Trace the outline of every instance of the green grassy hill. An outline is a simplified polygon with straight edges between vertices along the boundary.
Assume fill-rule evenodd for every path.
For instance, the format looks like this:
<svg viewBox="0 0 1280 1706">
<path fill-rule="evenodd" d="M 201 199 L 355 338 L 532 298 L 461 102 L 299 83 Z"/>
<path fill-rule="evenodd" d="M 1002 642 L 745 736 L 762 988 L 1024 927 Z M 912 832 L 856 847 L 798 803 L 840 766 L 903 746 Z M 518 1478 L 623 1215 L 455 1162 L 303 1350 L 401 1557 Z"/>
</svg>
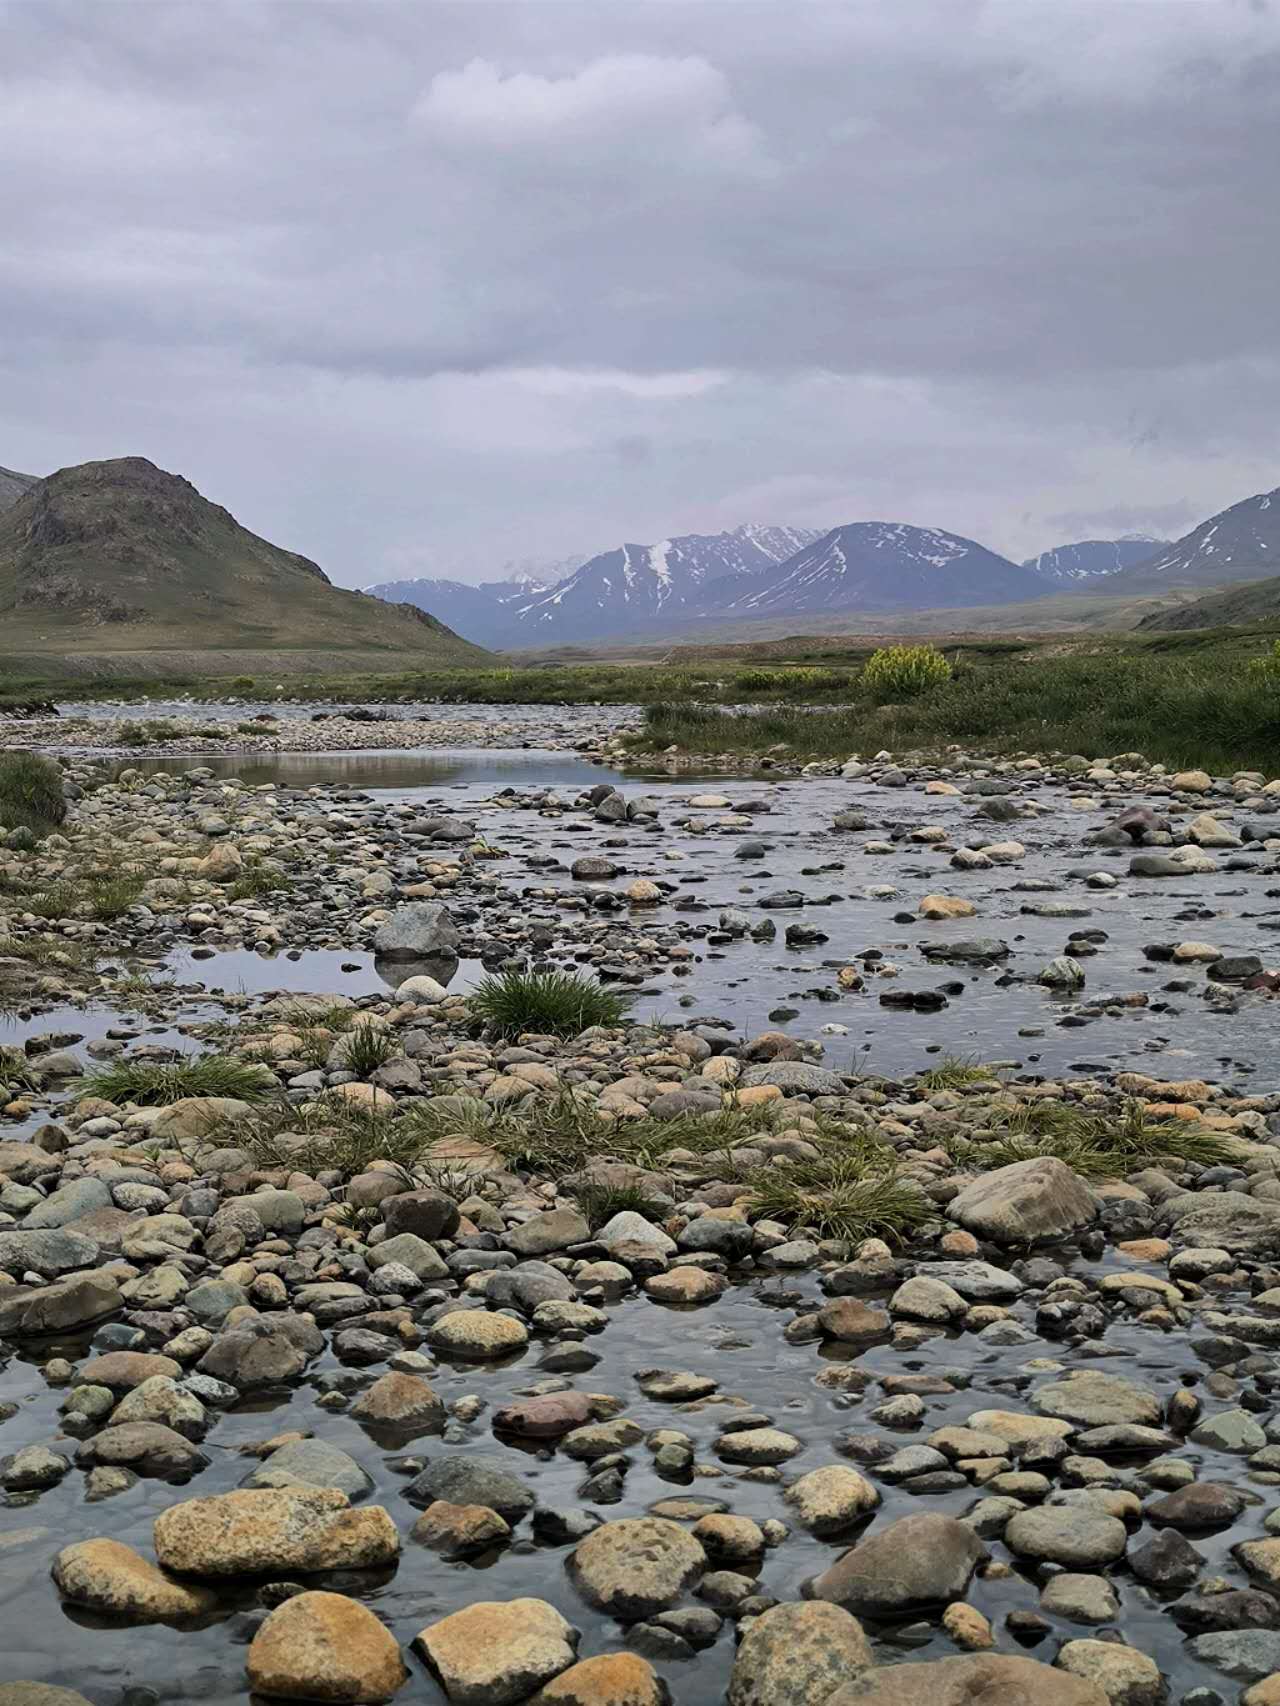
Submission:
<svg viewBox="0 0 1280 1706">
<path fill-rule="evenodd" d="M 1212 628 L 1263 621 L 1280 616 L 1280 576 L 1223 589 L 1176 608 L 1158 611 L 1144 618 L 1138 625 L 1141 632 Z"/>
<path fill-rule="evenodd" d="M 270 654 L 261 666 L 279 674 L 293 658 L 302 672 L 337 666 L 357 652 L 363 669 L 374 656 L 386 667 L 464 667 L 489 656 L 422 611 L 333 586 L 315 562 L 271 544 L 239 525 L 228 511 L 204 499 L 188 481 L 133 457 L 66 468 L 34 484 L 0 515 L 0 672 L 11 673 L 39 658 L 64 658 L 69 674 L 81 676 L 95 657 L 114 674 L 127 656 L 131 673 L 144 673 L 148 656 L 171 674 L 174 658 L 188 659 L 191 674 L 252 672 L 253 654 Z"/>
</svg>

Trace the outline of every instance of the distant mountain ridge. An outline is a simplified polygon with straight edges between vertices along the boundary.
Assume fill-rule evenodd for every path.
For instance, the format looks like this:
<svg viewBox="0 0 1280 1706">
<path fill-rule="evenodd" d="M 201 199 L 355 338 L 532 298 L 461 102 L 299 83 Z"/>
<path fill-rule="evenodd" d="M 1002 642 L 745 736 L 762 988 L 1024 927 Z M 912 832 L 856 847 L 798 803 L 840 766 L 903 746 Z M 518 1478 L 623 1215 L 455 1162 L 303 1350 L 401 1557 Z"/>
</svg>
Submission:
<svg viewBox="0 0 1280 1706">
<path fill-rule="evenodd" d="M 548 589 L 535 580 L 507 580 L 475 584 L 444 578 L 416 578 L 377 584 L 365 589 L 371 596 L 439 613 L 451 628 L 482 646 L 495 647 L 509 643 L 513 630 L 513 609 Z"/>
<path fill-rule="evenodd" d="M 1280 572 L 1280 487 L 1243 500 L 1215 514 L 1170 545 L 1116 577 L 1117 588 L 1155 588 L 1163 586 L 1222 586 L 1236 582 L 1264 579 Z"/>
<path fill-rule="evenodd" d="M 1132 533 L 1116 539 L 1090 539 L 1056 547 L 1024 561 L 1022 565 L 1051 584 L 1069 586 L 1091 582 L 1127 569 L 1168 548 L 1170 542 L 1151 535 Z"/>
<path fill-rule="evenodd" d="M 67 467 L 30 485 L 0 516 L 0 645 L 36 641 L 64 647 L 90 640 L 107 648 L 173 645 L 196 651 L 216 648 L 373 649 L 415 656 L 425 664 L 479 662 L 485 654 L 456 636 L 430 613 L 333 586 L 316 562 L 272 544 L 240 525 L 228 511 L 204 498 L 190 482 L 138 456 Z"/>
<path fill-rule="evenodd" d="M 761 615 L 802 614 L 858 608 L 870 610 L 919 609 L 1011 602 L 1043 595 L 1043 584 L 1032 572 L 964 537 L 940 529 L 885 522 L 861 522 L 838 527 L 810 542 L 771 572 L 766 571 L 738 585 L 725 584 L 715 614 Z"/>
</svg>

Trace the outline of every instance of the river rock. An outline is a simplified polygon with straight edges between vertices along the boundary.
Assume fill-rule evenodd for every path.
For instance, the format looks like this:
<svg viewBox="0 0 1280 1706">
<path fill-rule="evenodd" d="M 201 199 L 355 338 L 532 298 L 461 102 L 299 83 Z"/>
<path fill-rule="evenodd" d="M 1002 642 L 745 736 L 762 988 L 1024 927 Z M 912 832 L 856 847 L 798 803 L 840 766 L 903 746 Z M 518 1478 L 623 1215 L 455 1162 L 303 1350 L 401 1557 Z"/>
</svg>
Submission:
<svg viewBox="0 0 1280 1706">
<path fill-rule="evenodd" d="M 786 1490 L 785 1499 L 795 1513 L 797 1521 L 812 1534 L 823 1537 L 840 1533 L 876 1509 L 880 1503 L 880 1494 L 858 1471 L 844 1466 L 828 1466 L 815 1469 L 801 1477 Z"/>
<path fill-rule="evenodd" d="M 53 1578 L 64 1599 L 76 1606 L 136 1623 L 181 1621 L 201 1617 L 216 1609 L 217 1595 L 201 1587 L 174 1581 L 126 1544 L 104 1538 L 78 1542 L 59 1551 L 53 1565 Z"/>
<path fill-rule="evenodd" d="M 727 1696 L 727 1706 L 823 1706 L 843 1683 L 872 1664 L 871 1648 L 859 1622 L 841 1607 L 822 1601 L 778 1604 L 749 1622 L 736 1654 Z"/>
<path fill-rule="evenodd" d="M 580 1542 L 569 1558 L 570 1573 L 580 1593 L 592 1606 L 624 1622 L 638 1621 L 670 1608 L 706 1569 L 706 1556 L 699 1542 L 679 1524 L 655 1516 L 606 1522 Z"/>
<path fill-rule="evenodd" d="M 477 1361 L 490 1361 L 518 1352 L 528 1344 L 529 1333 L 521 1322 L 510 1316 L 479 1310 L 454 1311 L 434 1321 L 427 1330 L 427 1340 L 432 1346 L 446 1354 Z"/>
<path fill-rule="evenodd" d="M 504 1460 L 479 1453 L 460 1452 L 442 1456 L 429 1464 L 408 1486 L 405 1496 L 416 1506 L 425 1507 L 438 1500 L 467 1505 L 484 1505 L 496 1511 L 510 1524 L 516 1524 L 534 1508 L 535 1497 Z"/>
<path fill-rule="evenodd" d="M 65 1329 L 75 1329 L 89 1325 L 119 1310 L 123 1302 L 114 1275 L 102 1268 L 76 1274 L 43 1287 L 16 1286 L 0 1289 L 0 1337 L 25 1337 L 46 1335 Z"/>
<path fill-rule="evenodd" d="M 271 1453 L 260 1467 L 252 1471 L 242 1484 L 248 1488 L 287 1488 L 305 1486 L 337 1489 L 352 1501 L 362 1498 L 372 1490 L 373 1482 L 361 1466 L 346 1452 L 325 1440 L 312 1438 L 294 1441 Z"/>
<path fill-rule="evenodd" d="M 873 1667 L 825 1698 L 824 1706 L 1110 1706 L 1107 1694 L 1096 1684 L 1021 1656 L 986 1653 Z"/>
<path fill-rule="evenodd" d="M 1093 1568 L 1113 1561 L 1123 1555 L 1127 1541 L 1127 1530 L 1123 1522 L 1104 1513 L 1083 1507 L 1042 1506 L 1020 1512 L 1011 1519 L 1004 1533 L 1005 1543 L 1018 1555 L 1039 1562 L 1050 1562 L 1068 1569 Z"/>
<path fill-rule="evenodd" d="M 1091 1224 L 1097 1213 L 1097 1201 L 1083 1181 L 1056 1157 L 1038 1157 L 1004 1166 L 971 1182 L 953 1199 L 948 1210 L 948 1217 L 975 1235 L 1000 1243 L 1022 1244 L 1058 1238 Z"/>
<path fill-rule="evenodd" d="M 1079 1639 L 1066 1642 L 1055 1659 L 1056 1667 L 1082 1680 L 1093 1683 L 1100 1688 L 1112 1706 L 1163 1706 L 1166 1690 L 1159 1666 L 1145 1653 L 1120 1643 L 1093 1639 Z"/>
<path fill-rule="evenodd" d="M 618 1652 L 603 1654 L 580 1661 L 558 1675 L 533 1697 L 530 1706 L 667 1706 L 670 1697 L 665 1685 L 647 1661 L 635 1653 Z"/>
<path fill-rule="evenodd" d="M 838 1604 L 855 1614 L 889 1617 L 962 1597 L 974 1570 L 987 1551 L 971 1527 L 942 1513 L 924 1512 L 903 1517 L 846 1552 L 810 1583 L 813 1597 Z"/>
<path fill-rule="evenodd" d="M 389 1700 L 409 1677 L 397 1641 L 376 1615 L 360 1602 L 338 1593 L 311 1591 L 291 1596 L 270 1613 L 252 1640 L 246 1660 L 250 1690 L 265 1697 L 368 1706 Z"/>
<path fill-rule="evenodd" d="M 459 933 L 447 908 L 439 902 L 417 901 L 399 905 L 375 933 L 373 945 L 375 956 L 392 962 L 423 960 L 457 955 L 462 945 Z"/>
<path fill-rule="evenodd" d="M 1119 1424 L 1156 1425 L 1160 1419 L 1160 1402 L 1153 1392 L 1123 1377 L 1092 1370 L 1075 1370 L 1041 1387 L 1032 1395 L 1032 1402 L 1042 1414 L 1091 1428 Z"/>
<path fill-rule="evenodd" d="M 394 1522 L 381 1505 L 352 1509 L 346 1494 L 331 1488 L 300 1487 L 285 1489 L 242 1490 L 195 1499 L 167 1507 L 154 1521 L 154 1545 L 161 1565 L 180 1574 L 211 1577 L 374 1567 L 396 1562 L 401 1544 Z"/>
<path fill-rule="evenodd" d="M 522 1700 L 574 1663 L 577 1633 L 553 1606 L 540 1599 L 523 1598 L 502 1602 L 476 1602 L 422 1629 L 414 1642 L 454 1706 L 507 1706 Z"/>
</svg>

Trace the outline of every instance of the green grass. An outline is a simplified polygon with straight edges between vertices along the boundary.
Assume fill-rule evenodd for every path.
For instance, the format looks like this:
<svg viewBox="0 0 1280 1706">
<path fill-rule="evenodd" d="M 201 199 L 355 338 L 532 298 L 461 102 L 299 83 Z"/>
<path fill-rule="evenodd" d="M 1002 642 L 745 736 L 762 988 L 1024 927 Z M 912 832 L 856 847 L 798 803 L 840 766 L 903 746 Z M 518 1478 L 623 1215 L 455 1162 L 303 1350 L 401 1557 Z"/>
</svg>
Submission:
<svg viewBox="0 0 1280 1706">
<path fill-rule="evenodd" d="M 117 732 L 118 743 L 128 746 L 144 746 L 180 737 L 187 732 L 183 725 L 172 719 L 153 719 L 131 720 L 122 722 Z"/>
<path fill-rule="evenodd" d="M 524 1032 L 572 1036 L 591 1026 L 616 1027 L 623 1022 L 630 1003 L 627 996 L 606 990 L 591 980 L 570 972 L 510 969 L 482 978 L 466 999 L 471 1018 L 481 1020 L 506 1037 Z"/>
<path fill-rule="evenodd" d="M 960 1163 L 986 1171 L 1038 1156 L 1054 1155 L 1086 1179 L 1113 1179 L 1147 1166 L 1173 1163 L 1205 1167 L 1228 1163 L 1234 1155 L 1230 1140 L 1189 1120 L 1153 1121 L 1139 1102 L 1130 1101 L 1120 1113 L 1093 1113 L 1047 1099 L 1010 1112 L 989 1139 L 959 1144 L 953 1152 Z"/>
<path fill-rule="evenodd" d="M 1136 749 L 1150 760 L 1220 770 L 1253 765 L 1275 775 L 1280 769 L 1280 690 L 1266 673 L 1248 669 L 1248 660 L 1224 645 L 1197 647 L 1180 635 L 1182 645 L 1097 642 L 1093 650 L 958 664 L 952 679 L 899 704 L 881 705 L 861 682 L 854 682 L 840 707 L 816 709 L 780 705 L 752 715 L 734 715 L 713 704 L 658 703 L 645 707 L 645 731 L 636 744 L 640 750 L 661 750 L 673 744 L 685 752 L 751 756 L 781 746 L 795 759 L 841 758 L 877 750 L 939 752 L 952 742 L 977 750 L 1078 753 L 1091 758 Z"/>
<path fill-rule="evenodd" d="M 272 1092 L 272 1082 L 262 1068 L 225 1056 L 211 1054 L 168 1063 L 121 1060 L 105 1065 L 85 1075 L 76 1087 L 81 1096 L 98 1097 L 119 1104 L 131 1102 L 139 1106 L 161 1107 L 192 1097 L 232 1097 L 252 1104 L 263 1102 Z"/>
<path fill-rule="evenodd" d="M 576 1187 L 572 1193 L 574 1201 L 594 1233 L 620 1212 L 634 1212 L 655 1223 L 659 1223 L 670 1214 L 672 1205 L 639 1186 L 607 1185 L 588 1181 Z"/>
<path fill-rule="evenodd" d="M 144 874 L 120 871 L 112 874 L 62 878 L 29 894 L 24 902 L 25 909 L 46 920 L 81 917 L 107 922 L 120 918 L 138 901 L 146 882 Z"/>
<path fill-rule="evenodd" d="M 25 1055 L 19 1050 L 0 1047 L 0 1093 L 7 1094 L 32 1087 L 32 1081 L 29 1074 L 29 1066 Z"/>
<path fill-rule="evenodd" d="M 952 1055 L 944 1055 L 937 1065 L 917 1075 L 916 1086 L 927 1093 L 965 1088 L 974 1084 L 990 1082 L 993 1076 L 991 1069 L 978 1062 L 975 1057 L 963 1057 Z"/>
<path fill-rule="evenodd" d="M 343 1040 L 342 1056 L 344 1068 L 364 1080 L 396 1054 L 398 1046 L 394 1032 L 374 1025 L 367 1019 L 361 1019 L 347 1031 Z"/>
<path fill-rule="evenodd" d="M 56 764 L 31 752 L 0 753 L 0 826 L 6 829 L 25 828 L 38 838 L 50 834 L 65 821 L 67 808 L 62 786 L 62 772 Z"/>
<path fill-rule="evenodd" d="M 897 1177 L 889 1150 L 882 1160 L 869 1160 L 865 1150 L 846 1155 L 825 1156 L 816 1162 L 772 1163 L 752 1174 L 748 1181 L 752 1190 L 751 1209 L 757 1218 L 776 1220 L 793 1230 L 852 1244 L 874 1237 L 900 1244 L 938 1211 L 915 1186 Z"/>
<path fill-rule="evenodd" d="M 258 858 L 251 858 L 245 862 L 242 872 L 224 891 L 227 899 L 231 901 L 249 900 L 277 892 L 287 892 L 292 886 L 293 878 Z"/>
</svg>

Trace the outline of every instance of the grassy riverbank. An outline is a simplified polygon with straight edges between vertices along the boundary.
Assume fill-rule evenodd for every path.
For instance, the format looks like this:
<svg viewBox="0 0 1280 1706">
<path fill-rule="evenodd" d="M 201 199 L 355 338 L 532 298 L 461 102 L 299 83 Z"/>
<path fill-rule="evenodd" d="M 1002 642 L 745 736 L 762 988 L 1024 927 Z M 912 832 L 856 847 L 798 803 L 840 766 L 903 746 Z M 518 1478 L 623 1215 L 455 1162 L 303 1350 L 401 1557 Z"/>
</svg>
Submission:
<svg viewBox="0 0 1280 1706">
<path fill-rule="evenodd" d="M 1093 757 L 1138 750 L 1152 760 L 1224 771 L 1255 766 L 1272 775 L 1280 772 L 1280 682 L 1250 670 L 1244 658 L 1163 648 L 1115 647 L 1098 652 L 958 667 L 951 681 L 900 705 L 882 705 L 856 683 L 845 703 L 833 708 L 774 707 L 758 715 L 735 715 L 715 706 L 667 704 L 648 707 L 640 749 L 660 752 L 673 744 L 688 752 L 749 756 L 785 746 L 787 756 L 819 759 L 888 751 L 940 750 L 950 743 L 991 751 L 1068 752 Z"/>
</svg>

